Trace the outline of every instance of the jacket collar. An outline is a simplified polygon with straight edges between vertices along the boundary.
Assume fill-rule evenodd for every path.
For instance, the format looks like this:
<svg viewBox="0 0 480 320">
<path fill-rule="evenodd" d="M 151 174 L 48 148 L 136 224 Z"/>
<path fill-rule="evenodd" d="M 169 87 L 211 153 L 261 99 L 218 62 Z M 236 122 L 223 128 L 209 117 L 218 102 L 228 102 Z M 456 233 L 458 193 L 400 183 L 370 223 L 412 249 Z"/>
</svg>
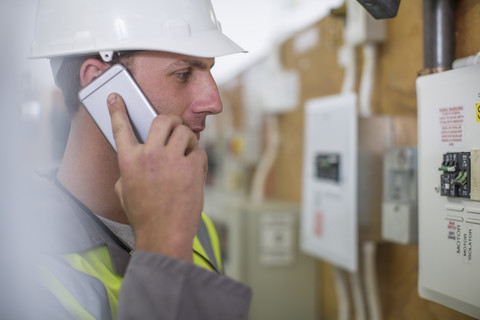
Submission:
<svg viewBox="0 0 480 320">
<path fill-rule="evenodd" d="M 97 218 L 98 222 L 86 212 L 84 208 L 75 201 L 67 194 L 56 186 L 54 182 L 57 170 L 52 170 L 51 172 L 34 177 L 34 182 L 28 187 L 32 193 L 36 220 L 35 232 L 39 232 L 40 238 L 41 248 L 45 253 L 62 255 L 70 253 L 81 253 L 102 245 L 106 245 L 109 251 L 114 269 L 119 275 L 124 276 L 131 255 L 115 241 L 117 240 L 105 229 L 103 222 Z"/>
</svg>

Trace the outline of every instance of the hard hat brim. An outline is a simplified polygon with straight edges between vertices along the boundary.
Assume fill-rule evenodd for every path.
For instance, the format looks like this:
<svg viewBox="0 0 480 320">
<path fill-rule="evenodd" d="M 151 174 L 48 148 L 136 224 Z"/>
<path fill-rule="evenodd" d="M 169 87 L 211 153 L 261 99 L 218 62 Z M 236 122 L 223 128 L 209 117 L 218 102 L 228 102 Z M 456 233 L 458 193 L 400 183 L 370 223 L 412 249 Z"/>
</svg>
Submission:
<svg viewBox="0 0 480 320">
<path fill-rule="evenodd" d="M 160 41 L 153 41 L 150 39 L 143 39 L 121 43 L 105 43 L 100 48 L 100 46 L 86 50 L 79 49 L 74 43 L 67 43 L 60 45 L 54 50 L 50 47 L 46 48 L 33 44 L 30 58 L 34 59 L 84 55 L 94 54 L 105 51 L 119 51 L 142 50 L 169 52 L 198 57 L 212 58 L 239 53 L 244 53 L 248 52 L 245 50 L 221 32 L 217 30 L 210 30 L 186 37 L 173 38 L 164 38 Z"/>
</svg>

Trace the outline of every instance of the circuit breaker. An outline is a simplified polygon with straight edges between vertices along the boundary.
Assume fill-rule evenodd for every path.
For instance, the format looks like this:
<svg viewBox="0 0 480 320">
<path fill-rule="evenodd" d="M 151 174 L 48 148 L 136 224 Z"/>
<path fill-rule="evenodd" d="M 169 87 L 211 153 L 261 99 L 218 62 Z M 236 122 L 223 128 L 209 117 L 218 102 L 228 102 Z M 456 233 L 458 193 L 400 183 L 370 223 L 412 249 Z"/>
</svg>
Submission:
<svg viewBox="0 0 480 320">
<path fill-rule="evenodd" d="M 419 137 L 418 143 L 419 215 L 419 293 L 423 297 L 477 318 L 480 317 L 480 198 L 480 163 L 479 158 L 480 138 L 480 64 L 417 78 L 418 119 Z"/>
<path fill-rule="evenodd" d="M 325 179 L 338 182 L 340 178 L 340 160 L 341 156 L 339 154 L 317 153 L 315 161 L 315 167 L 316 177 L 320 179 Z"/>
<path fill-rule="evenodd" d="M 470 198 L 470 185 L 471 187 L 470 178 L 470 164 L 471 152 L 450 152 L 444 154 L 439 169 L 441 171 L 440 180 L 440 193 L 442 196 L 455 197 Z"/>
</svg>

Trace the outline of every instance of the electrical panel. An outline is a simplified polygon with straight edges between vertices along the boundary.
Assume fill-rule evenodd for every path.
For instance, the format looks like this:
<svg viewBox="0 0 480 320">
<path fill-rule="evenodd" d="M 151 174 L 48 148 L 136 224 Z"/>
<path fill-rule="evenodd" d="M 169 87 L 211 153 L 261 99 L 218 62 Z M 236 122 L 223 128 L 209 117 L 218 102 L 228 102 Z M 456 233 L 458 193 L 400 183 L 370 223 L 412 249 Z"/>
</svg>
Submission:
<svg viewBox="0 0 480 320">
<path fill-rule="evenodd" d="M 382 239 L 401 244 L 417 243 L 418 237 L 418 221 L 417 180 L 417 151 L 416 147 L 403 146 L 391 148 L 384 153 L 383 162 L 383 187 L 382 220 Z"/>
<path fill-rule="evenodd" d="M 480 215 L 480 155 L 480 64 L 417 78 L 418 120 L 419 139 L 418 144 L 419 232 L 419 294 L 423 297 L 477 318 L 480 317 Z"/>
<path fill-rule="evenodd" d="M 351 271 L 357 270 L 358 223 L 357 218 L 357 161 L 358 157 L 357 144 L 357 129 L 356 94 L 346 94 L 315 99 L 308 101 L 305 107 L 305 120 L 302 209 L 300 245 L 303 251 L 318 258 L 324 259 L 336 265 Z"/>
<path fill-rule="evenodd" d="M 411 118 L 402 119 L 385 116 L 359 117 L 357 113 L 356 95 L 352 93 L 313 99 L 307 102 L 305 108 L 305 120 L 301 233 L 301 246 L 303 251 L 352 272 L 358 271 L 358 248 L 361 241 L 381 241 L 382 181 L 382 156 L 387 148 L 397 145 L 403 138 L 405 132 L 416 132 L 404 126 L 409 125 L 416 127 L 416 122 Z"/>
<path fill-rule="evenodd" d="M 248 316 L 248 320 L 261 320 L 265 319 L 288 320 L 297 318 L 308 320 L 318 319 L 318 282 L 311 279 L 316 279 L 318 270 L 316 261 L 310 256 L 303 254 L 299 251 L 298 238 L 298 230 L 299 206 L 293 203 L 273 200 L 259 203 L 250 200 L 241 194 L 236 194 L 228 191 L 224 188 L 208 187 L 205 191 L 205 204 L 204 209 L 216 226 L 219 235 L 225 274 L 234 279 L 247 284 L 255 293 L 252 300 Z"/>
</svg>

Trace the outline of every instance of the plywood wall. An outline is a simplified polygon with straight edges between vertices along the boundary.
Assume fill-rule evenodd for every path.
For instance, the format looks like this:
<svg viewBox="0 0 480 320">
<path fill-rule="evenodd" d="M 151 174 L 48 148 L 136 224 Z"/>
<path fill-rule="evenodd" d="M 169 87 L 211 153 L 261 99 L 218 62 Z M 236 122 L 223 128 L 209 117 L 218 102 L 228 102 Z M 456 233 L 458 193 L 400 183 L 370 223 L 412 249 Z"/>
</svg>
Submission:
<svg viewBox="0 0 480 320">
<path fill-rule="evenodd" d="M 317 30 L 319 36 L 317 45 L 302 54 L 295 50 L 295 37 L 285 42 L 282 48 L 282 61 L 284 68 L 298 70 L 301 80 L 301 89 L 299 105 L 294 111 L 283 114 L 279 118 L 281 141 L 278 157 L 271 172 L 267 192 L 268 197 L 282 199 L 300 203 L 301 195 L 303 124 L 303 104 L 307 99 L 340 93 L 345 70 L 338 63 L 338 52 L 343 42 L 342 30 L 344 21 L 340 11 L 339 15 L 332 14 L 311 27 Z M 379 46 L 375 88 L 372 98 L 372 109 L 375 114 L 416 117 L 416 103 L 415 82 L 418 73 L 423 67 L 422 10 L 422 0 L 402 0 L 397 17 L 387 21 L 387 40 Z M 418 248 L 415 244 L 406 246 L 385 243 L 378 246 L 377 265 L 384 319 L 468 319 L 467 316 L 440 305 L 420 298 L 417 291 L 418 269 Z M 478 21 L 480 17 L 480 2 L 476 0 L 458 0 L 456 11 L 456 58 L 476 54 L 480 49 L 480 34 L 478 30 Z M 319 262 L 320 282 L 320 292 L 319 303 L 322 319 L 337 319 L 337 305 L 334 292 L 332 267 L 325 263 Z M 232 87 L 224 90 L 224 95 L 233 99 L 240 87 Z M 360 74 L 361 70 L 362 55 L 359 49 L 357 55 Z"/>
</svg>

